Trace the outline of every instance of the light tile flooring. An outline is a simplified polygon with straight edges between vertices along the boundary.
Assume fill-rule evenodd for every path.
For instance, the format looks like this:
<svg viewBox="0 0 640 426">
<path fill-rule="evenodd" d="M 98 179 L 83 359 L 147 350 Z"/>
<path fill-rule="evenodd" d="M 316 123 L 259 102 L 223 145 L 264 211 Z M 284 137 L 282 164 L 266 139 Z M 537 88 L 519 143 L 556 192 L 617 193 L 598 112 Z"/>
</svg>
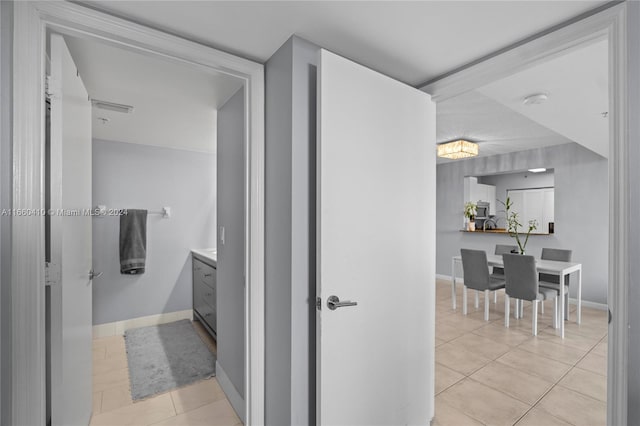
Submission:
<svg viewBox="0 0 640 426">
<path fill-rule="evenodd" d="M 526 302 L 524 319 L 516 320 L 511 316 L 510 329 L 504 328 L 504 292 L 499 292 L 498 303 L 494 304 L 491 296 L 490 321 L 484 322 L 483 297 L 481 296 L 478 311 L 474 307 L 474 292 L 468 291 L 468 316 L 462 316 L 462 300 L 460 287 L 457 294 L 458 308 L 455 312 L 451 307 L 451 289 L 449 281 L 437 280 L 436 291 L 436 393 L 434 426 L 493 425 L 543 426 L 552 425 L 600 426 L 606 424 L 606 370 L 607 348 L 607 315 L 605 311 L 582 307 L 582 325 L 575 324 L 575 306 L 571 306 L 571 320 L 565 323 L 565 339 L 559 339 L 552 327 L 553 301 L 546 301 L 545 314 L 538 314 L 538 337 L 531 336 L 531 306 Z"/>
<path fill-rule="evenodd" d="M 197 382 L 191 385 L 135 402 L 131 399 L 124 336 L 105 337 L 93 340 L 94 373 L 93 380 L 93 416 L 90 424 L 96 426 L 156 425 L 160 426 L 171 425 L 186 426 L 190 425 L 227 426 L 242 425 L 215 378 Z M 216 352 L 216 343 L 202 327 L 198 321 L 192 324 L 212 351 Z"/>
<path fill-rule="evenodd" d="M 504 328 L 504 294 L 499 293 L 498 304 L 491 303 L 489 323 L 483 321 L 483 298 L 478 311 L 474 309 L 473 292 L 469 292 L 469 314 L 465 318 L 461 312 L 461 290 L 458 291 L 458 311 L 452 311 L 449 281 L 438 280 L 436 288 L 436 392 L 434 425 L 445 426 L 488 425 L 551 426 L 555 425 L 598 426 L 606 424 L 606 381 L 607 331 L 606 312 L 583 307 L 582 325 L 575 325 L 575 311 L 571 321 L 566 323 L 565 340 L 560 339 L 551 327 L 552 303 L 547 301 L 545 314 L 538 317 L 539 336 L 531 336 L 531 306 L 526 303 L 524 320 L 512 319 L 509 329 Z M 117 336 L 94 340 L 93 415 L 91 425 L 123 426 L 128 425 L 231 425 L 242 425 L 215 378 L 135 402 L 131 401 L 124 337 Z M 198 323 L 193 324 L 212 350 L 216 351 L 215 343 Z"/>
</svg>

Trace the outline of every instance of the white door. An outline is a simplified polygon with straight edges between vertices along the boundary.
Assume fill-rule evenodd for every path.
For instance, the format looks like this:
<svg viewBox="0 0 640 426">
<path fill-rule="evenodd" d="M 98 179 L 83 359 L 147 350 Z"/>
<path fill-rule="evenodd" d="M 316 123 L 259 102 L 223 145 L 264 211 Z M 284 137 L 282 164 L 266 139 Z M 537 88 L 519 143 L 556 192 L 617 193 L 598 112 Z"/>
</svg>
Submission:
<svg viewBox="0 0 640 426">
<path fill-rule="evenodd" d="M 51 262 L 60 268 L 60 279 L 51 287 L 51 412 L 53 425 L 89 425 L 92 409 L 92 282 L 89 276 L 92 265 L 92 219 L 86 212 L 91 206 L 91 105 L 85 88 L 62 36 L 51 35 L 50 53 L 51 65 L 49 84 L 51 104 L 50 173 L 51 218 Z"/>
<path fill-rule="evenodd" d="M 321 308 L 317 313 L 317 421 L 321 425 L 427 425 L 434 415 L 435 253 L 435 106 L 429 95 L 324 50 L 320 54 L 318 97 L 317 288 Z M 328 300 L 334 295 L 342 302 L 350 300 L 358 305 L 328 309 Z"/>
</svg>

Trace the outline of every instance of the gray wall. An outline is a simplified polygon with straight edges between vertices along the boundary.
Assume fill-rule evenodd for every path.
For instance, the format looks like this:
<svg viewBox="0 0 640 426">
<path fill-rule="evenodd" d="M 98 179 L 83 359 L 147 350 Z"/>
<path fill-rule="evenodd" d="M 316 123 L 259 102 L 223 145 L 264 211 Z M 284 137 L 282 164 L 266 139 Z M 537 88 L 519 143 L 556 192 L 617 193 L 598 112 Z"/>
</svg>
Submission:
<svg viewBox="0 0 640 426">
<path fill-rule="evenodd" d="M 217 162 L 218 201 L 217 214 L 219 226 L 225 229 L 225 242 L 222 242 L 220 232 L 217 247 L 218 252 L 217 275 L 217 354 L 219 363 L 240 395 L 244 399 L 244 363 L 245 357 L 244 334 L 245 299 L 244 264 L 245 239 L 244 228 L 244 176 L 245 114 L 244 87 L 235 93 L 218 111 Z M 234 407 L 240 413 L 244 412 L 243 407 Z"/>
<path fill-rule="evenodd" d="M 555 234 L 547 236 L 530 236 L 526 252 L 539 256 L 543 247 L 569 248 L 573 250 L 573 259 L 583 264 L 583 300 L 606 304 L 608 279 L 608 160 L 576 144 L 572 143 L 558 146 L 501 155 L 451 162 L 437 166 L 437 274 L 451 276 L 451 257 L 458 254 L 461 247 L 483 249 L 492 253 L 495 245 L 512 243 L 513 239 L 507 235 L 487 234 L 473 234 L 460 232 L 462 220 L 464 176 L 473 176 L 539 167 L 554 168 L 555 190 Z M 576 289 L 574 285 L 571 290 L 574 298 Z"/>
<path fill-rule="evenodd" d="M 12 133 L 11 129 L 12 119 L 12 82 L 13 2 L 3 0 L 0 4 L 0 209 L 9 209 L 12 205 Z M 11 343 L 12 339 L 11 296 L 11 216 L 0 216 L 0 424 L 5 425 L 11 424 L 12 360 Z"/>
<path fill-rule="evenodd" d="M 628 64 L 627 74 L 629 81 L 629 85 L 627 94 L 629 102 L 628 127 L 629 146 L 628 159 L 629 169 L 630 223 L 628 260 L 630 265 L 629 276 L 630 285 L 628 302 L 630 343 L 628 353 L 628 425 L 640 425 L 640 419 L 640 361 L 640 309 L 640 261 L 640 222 L 637 218 L 640 213 L 640 174 L 640 122 L 638 118 L 640 114 L 640 25 L 640 2 L 627 2 L 628 14 L 627 18 Z"/>
<path fill-rule="evenodd" d="M 316 133 L 316 69 L 319 47 L 295 36 L 287 41 L 266 63 L 266 311 L 266 424 L 315 425 L 315 284 L 315 167 Z"/>
<path fill-rule="evenodd" d="M 104 274 L 93 282 L 93 324 L 101 324 L 144 316 L 192 309 L 192 275 L 190 249 L 215 247 L 216 226 L 215 155 L 211 154 L 117 142 L 93 140 L 93 205 L 103 204 L 110 208 L 140 208 L 158 212 L 164 205 L 172 208 L 172 217 L 166 220 L 159 215 L 149 215 L 147 223 L 147 260 L 145 273 L 141 275 L 121 275 L 119 264 L 119 218 L 115 216 L 93 218 L 93 269 Z"/>
</svg>

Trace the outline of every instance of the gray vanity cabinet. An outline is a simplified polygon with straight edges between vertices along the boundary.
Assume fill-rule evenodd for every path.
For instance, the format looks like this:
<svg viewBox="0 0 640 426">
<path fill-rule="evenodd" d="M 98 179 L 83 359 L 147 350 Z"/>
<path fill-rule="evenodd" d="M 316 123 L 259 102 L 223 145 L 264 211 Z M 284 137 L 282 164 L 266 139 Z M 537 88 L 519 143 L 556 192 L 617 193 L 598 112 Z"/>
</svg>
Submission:
<svg viewBox="0 0 640 426">
<path fill-rule="evenodd" d="M 216 266 L 207 263 L 194 255 L 193 260 L 193 308 L 196 319 L 200 320 L 207 330 L 212 334 L 214 338 L 217 337 L 216 332 L 217 328 L 216 311 Z"/>
</svg>

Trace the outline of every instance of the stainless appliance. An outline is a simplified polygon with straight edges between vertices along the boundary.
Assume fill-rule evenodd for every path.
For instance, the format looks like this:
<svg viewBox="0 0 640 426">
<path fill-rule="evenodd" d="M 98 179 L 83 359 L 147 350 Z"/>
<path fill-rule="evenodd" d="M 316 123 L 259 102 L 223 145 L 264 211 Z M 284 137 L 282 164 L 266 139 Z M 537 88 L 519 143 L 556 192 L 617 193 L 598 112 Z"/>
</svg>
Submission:
<svg viewBox="0 0 640 426">
<path fill-rule="evenodd" d="M 478 201 L 476 204 L 476 212 L 475 223 L 476 229 L 483 229 L 485 221 L 490 218 L 490 203 L 485 201 Z"/>
</svg>

